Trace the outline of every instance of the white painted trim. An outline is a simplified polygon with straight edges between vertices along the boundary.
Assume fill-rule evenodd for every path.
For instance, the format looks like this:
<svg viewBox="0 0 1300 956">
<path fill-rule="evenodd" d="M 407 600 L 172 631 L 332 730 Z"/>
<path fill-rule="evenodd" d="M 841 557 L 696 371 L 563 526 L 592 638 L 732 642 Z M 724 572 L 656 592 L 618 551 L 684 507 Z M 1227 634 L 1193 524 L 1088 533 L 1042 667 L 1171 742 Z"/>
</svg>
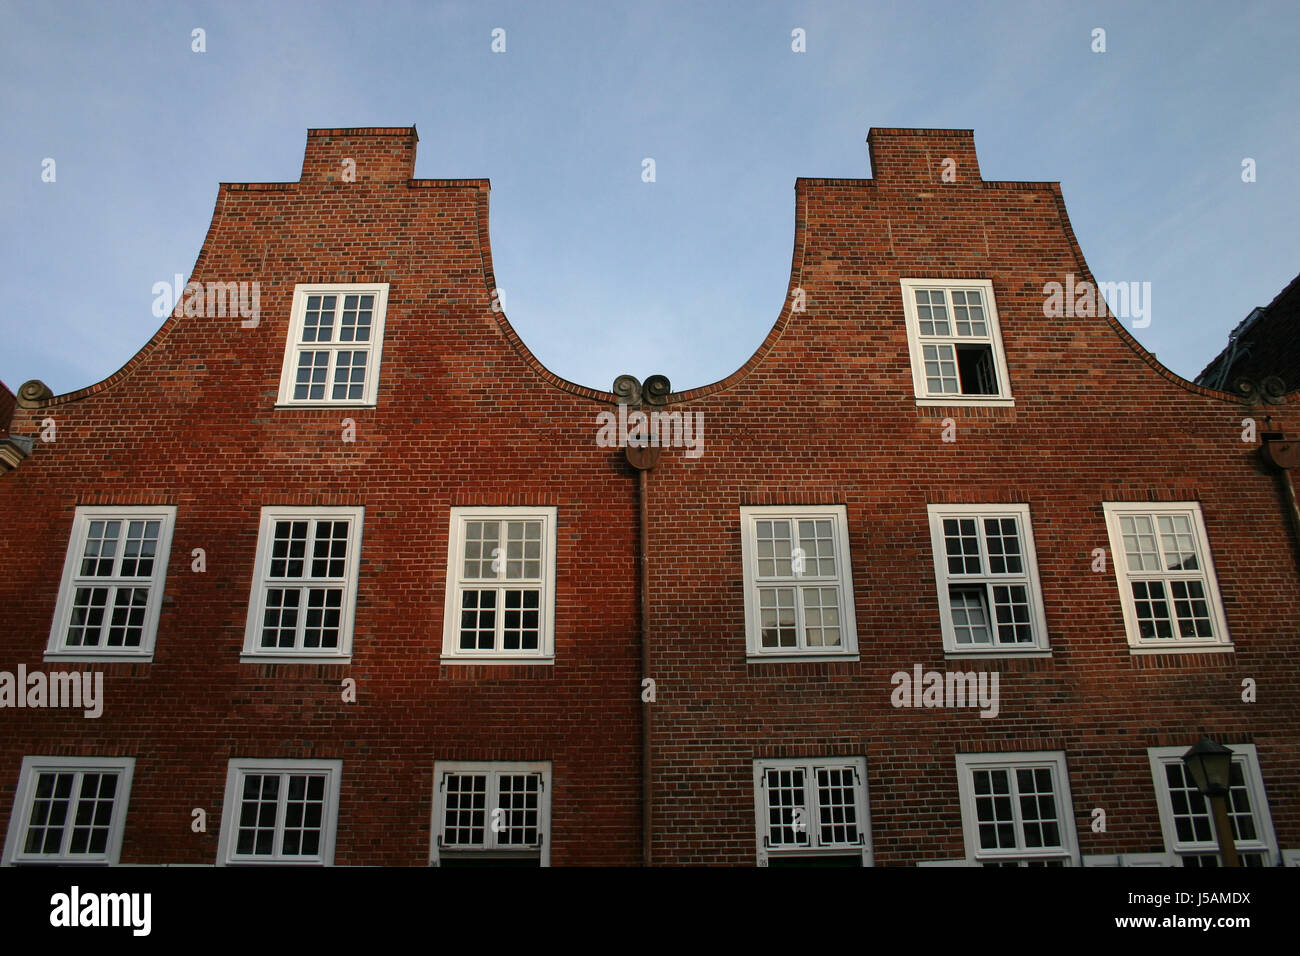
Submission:
<svg viewBox="0 0 1300 956">
<path fill-rule="evenodd" d="M 364 517 L 364 506 L 268 506 L 261 509 L 258 540 L 246 624 L 245 639 L 240 658 L 241 663 L 350 663 L 351 657 Z M 317 648 L 289 649 L 264 649 L 259 646 L 267 591 L 273 584 L 268 577 L 275 521 L 296 520 L 321 520 L 349 520 L 348 557 L 340 613 L 339 647 L 335 653 Z M 281 583 L 294 588 L 293 579 L 276 580 L 275 587 Z M 301 608 L 299 617 L 305 619 L 305 608 Z M 303 560 L 311 561 L 308 553 Z"/>
<path fill-rule="evenodd" d="M 753 787 L 755 814 L 756 866 L 766 867 L 772 857 L 789 856 L 860 856 L 863 866 L 873 866 L 869 793 L 866 760 L 865 756 L 821 756 L 789 758 L 754 758 L 753 763 Z M 764 781 L 766 769 L 804 768 L 805 806 L 809 828 L 809 846 L 771 848 L 764 845 L 767 834 L 768 809 Z M 820 829 L 820 816 L 817 801 L 816 771 L 821 768 L 852 768 L 856 776 L 855 796 L 856 822 L 861 841 L 859 846 L 817 846 L 817 834 Z"/>
<path fill-rule="evenodd" d="M 8 866 L 25 863 L 42 864 L 58 863 L 82 865 L 118 865 L 123 837 L 135 762 L 135 757 L 107 757 L 25 756 L 22 761 L 0 865 Z M 20 850 L 30 816 L 35 787 L 39 773 L 46 772 L 118 772 L 118 782 L 115 794 L 109 832 L 104 854 L 56 856 L 24 853 Z M 77 799 L 72 799 L 65 822 L 65 830 L 71 830 L 75 816 Z"/>
<path fill-rule="evenodd" d="M 992 281 L 985 279 L 946 279 L 900 278 L 915 399 L 918 406 L 925 407 L 948 406 L 956 407 L 979 406 L 1013 407 L 1015 403 L 1012 393 Z M 926 382 L 918 318 L 916 310 L 915 293 L 917 289 L 935 289 L 952 290 L 974 289 L 982 292 L 989 329 L 988 341 L 991 345 L 998 378 L 999 394 L 986 396 L 961 394 L 951 395 L 936 395 L 929 393 Z M 984 338 L 971 338 L 971 344 L 985 342 Z M 939 339 L 956 339 L 956 336 L 944 336 Z M 950 322 L 955 318 L 949 308 Z"/>
<path fill-rule="evenodd" d="M 740 510 L 747 662 L 845 660 L 857 659 L 856 616 L 846 505 L 741 506 Z M 822 650 L 806 647 L 764 649 L 761 645 L 760 609 L 757 594 L 758 585 L 756 545 L 756 522 L 761 519 L 776 519 L 825 518 L 832 520 L 837 571 L 836 578 L 811 577 L 787 584 L 796 589 L 796 622 L 799 642 L 803 642 L 802 597 L 798 590 L 802 586 L 832 585 L 838 587 L 841 595 L 840 610 L 841 648 Z"/>
<path fill-rule="evenodd" d="M 443 853 L 439 843 L 444 830 L 444 776 L 451 774 L 482 774 L 488 777 L 485 812 L 490 821 L 491 811 L 499 806 L 499 786 L 498 779 L 501 774 L 539 774 L 542 778 L 538 799 L 538 826 L 540 846 L 536 848 L 504 846 L 500 848 L 489 842 L 493 839 L 490 827 L 485 826 L 485 845 L 482 849 L 460 846 L 446 850 L 446 855 L 463 858 L 478 855 L 498 858 L 509 857 L 514 858 L 537 855 L 541 867 L 550 867 L 552 774 L 550 761 L 518 762 L 484 761 L 435 761 L 433 785 L 434 796 L 431 820 L 429 865 L 440 867 Z"/>
<path fill-rule="evenodd" d="M 558 511 L 555 506 L 520 506 L 516 507 L 455 507 L 450 510 L 442 647 L 440 661 L 446 664 L 544 664 L 553 662 L 555 655 L 555 594 Z M 464 583 L 460 578 L 464 553 L 466 523 L 473 520 L 542 520 L 540 625 L 542 631 L 537 652 L 505 651 L 463 651 L 459 649 L 460 590 L 462 586 L 475 586 L 474 582 Z M 498 639 L 505 620 L 500 607 L 497 616 Z M 480 582 L 485 587 L 497 586 Z"/>
<path fill-rule="evenodd" d="M 94 662 L 119 661 L 152 661 L 154 652 L 177 510 L 173 505 L 149 506 L 128 506 L 99 505 L 77 507 L 69 540 L 56 607 L 44 660 Z M 94 648 L 64 647 L 71 615 L 78 569 L 91 521 L 116 519 L 125 521 L 158 519 L 161 524 L 153 571 L 148 583 L 150 594 L 139 648 L 108 649 L 102 646 Z M 120 578 L 106 578 L 99 585 L 87 578 L 81 586 L 110 586 Z M 124 527 L 116 560 L 121 561 L 126 531 Z M 106 615 L 111 614 L 111 608 L 106 608 Z"/>
<path fill-rule="evenodd" d="M 1036 751 L 1030 752 L 980 753 L 960 753 L 955 756 L 964 836 L 968 860 L 977 863 L 1002 860 L 1053 859 L 1068 857 L 1068 865 L 1081 866 L 1066 756 L 1063 751 Z M 972 770 L 994 768 L 1021 769 L 1047 767 L 1052 771 L 1062 845 L 1058 851 L 1017 847 L 1011 850 L 985 850 L 980 847 L 978 837 L 978 824 L 972 775 Z M 1018 801 L 1013 801 L 1017 821 L 1019 817 Z M 1017 842 L 1024 835 L 1018 829 Z"/>
<path fill-rule="evenodd" d="M 1199 502 L 1102 502 L 1112 564 L 1120 597 L 1127 639 L 1132 653 L 1232 652 L 1233 648 L 1201 508 Z M 1213 627 L 1218 638 L 1212 639 L 1141 639 L 1131 581 L 1119 523 L 1120 516 L 1133 514 L 1157 517 L 1161 515 L 1186 515 L 1192 517 L 1192 527 L 1200 570 L 1203 578 Z M 1168 581 L 1172 573 L 1161 570 L 1154 572 L 1136 572 L 1137 576 Z M 1154 532 L 1159 537 L 1158 526 Z"/>
<path fill-rule="evenodd" d="M 1243 765 L 1243 779 L 1249 792 L 1257 833 L 1256 840 L 1235 840 L 1238 851 L 1243 853 L 1266 852 L 1268 865 L 1277 865 L 1279 853 L 1255 744 L 1232 744 L 1227 747 L 1234 752 L 1234 762 Z M 1217 839 L 1207 842 L 1182 842 L 1178 840 L 1169 790 L 1164 772 L 1164 764 L 1182 762 L 1182 757 L 1190 747 L 1190 742 L 1188 746 L 1156 747 L 1147 748 L 1149 760 L 1166 851 L 1171 854 L 1217 854 L 1219 850 Z M 1211 831 L 1215 826 L 1212 811 L 1209 815 Z"/>
<path fill-rule="evenodd" d="M 345 408 L 372 407 L 376 405 L 381 362 L 389 287 L 389 283 L 339 283 L 335 284 L 296 284 L 294 289 L 276 408 L 325 407 Z M 357 294 L 376 294 L 372 325 L 372 340 L 366 347 L 369 353 L 364 394 L 361 400 L 293 399 L 297 363 L 296 356 L 299 346 L 321 351 L 329 349 L 351 351 L 353 343 L 303 343 L 299 341 L 303 329 L 308 295 L 340 295 Z M 326 382 L 327 396 L 333 384 L 332 379 Z"/>
<path fill-rule="evenodd" d="M 1037 562 L 1030 510 L 1028 504 L 930 504 L 927 510 L 930 528 L 935 580 L 945 658 L 977 659 L 991 657 L 1034 656 L 1052 656 Z M 944 517 L 964 517 L 979 519 L 1009 517 L 1016 519 L 1020 533 L 1025 582 L 1030 596 L 1030 614 L 1034 640 L 1030 645 L 1001 646 L 995 643 L 985 647 L 957 644 L 952 616 L 949 592 L 950 583 L 942 523 Z M 982 524 L 977 520 L 981 567 L 988 567 L 986 539 Z M 1004 576 L 1007 583 L 1020 583 L 1014 575 L 1000 576 L 983 574 L 977 584 L 996 583 Z M 996 637 L 996 613 L 990 601 L 988 608 L 991 628 Z"/>
<path fill-rule="evenodd" d="M 293 866 L 317 865 L 332 866 L 334 861 L 343 761 L 338 759 L 230 758 L 223 804 L 217 861 L 216 866 L 261 866 L 270 865 Z M 243 780 L 246 773 L 269 774 L 326 774 L 319 855 L 312 858 L 236 858 L 234 854 L 242 805 Z M 277 810 L 275 845 L 281 844 L 285 824 L 284 807 L 287 785 L 282 781 L 279 791 L 280 802 Z"/>
</svg>

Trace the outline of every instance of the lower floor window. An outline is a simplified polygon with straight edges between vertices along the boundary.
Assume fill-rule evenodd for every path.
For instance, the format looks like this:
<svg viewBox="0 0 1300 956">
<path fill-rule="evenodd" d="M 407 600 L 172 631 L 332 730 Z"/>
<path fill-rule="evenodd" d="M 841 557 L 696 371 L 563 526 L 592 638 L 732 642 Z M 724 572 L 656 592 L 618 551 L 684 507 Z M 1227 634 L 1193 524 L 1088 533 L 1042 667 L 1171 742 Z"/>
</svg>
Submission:
<svg viewBox="0 0 1300 956">
<path fill-rule="evenodd" d="M 1223 865 L 1211 806 L 1195 785 L 1182 759 L 1187 747 L 1150 748 L 1149 755 L 1166 848 L 1184 867 L 1215 867 Z M 1244 744 L 1229 746 L 1234 753 L 1230 770 L 1226 810 L 1240 864 L 1244 867 L 1272 866 L 1279 858 L 1255 745 Z"/>
<path fill-rule="evenodd" d="M 4 852 L 4 863 L 117 863 L 135 758 L 26 757 L 23 761 Z"/>
<path fill-rule="evenodd" d="M 342 761 L 296 760 L 248 760 L 232 760 L 229 767 L 222 822 L 220 863 L 332 864 Z"/>
<path fill-rule="evenodd" d="M 550 764 L 546 762 L 437 762 L 435 766 L 434 825 L 430 863 L 441 866 L 496 865 L 549 866 L 550 792 Z"/>
<path fill-rule="evenodd" d="M 1011 866 L 1057 867 L 1079 864 L 1078 853 L 1064 754 L 1057 751 L 1003 754 L 962 754 L 957 757 L 958 779 L 968 860 L 979 865 L 1001 867 Z"/>
<path fill-rule="evenodd" d="M 756 809 L 757 858 L 760 866 L 870 866 L 870 854 L 865 757 L 757 759 L 754 764 L 754 785 Z"/>
</svg>

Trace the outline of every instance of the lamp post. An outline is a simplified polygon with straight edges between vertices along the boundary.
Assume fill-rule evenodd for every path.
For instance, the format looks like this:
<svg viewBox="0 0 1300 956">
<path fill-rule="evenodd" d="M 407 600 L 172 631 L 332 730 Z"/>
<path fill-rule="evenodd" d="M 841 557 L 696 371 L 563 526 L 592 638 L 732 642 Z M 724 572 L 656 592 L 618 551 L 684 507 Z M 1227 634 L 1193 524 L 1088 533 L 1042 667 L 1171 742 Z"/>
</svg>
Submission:
<svg viewBox="0 0 1300 956">
<path fill-rule="evenodd" d="M 1189 774 L 1197 788 L 1210 802 L 1219 847 L 1226 867 L 1240 867 L 1227 810 L 1227 800 L 1233 751 L 1226 747 L 1213 741 L 1207 736 L 1203 736 L 1182 758 Z"/>
</svg>

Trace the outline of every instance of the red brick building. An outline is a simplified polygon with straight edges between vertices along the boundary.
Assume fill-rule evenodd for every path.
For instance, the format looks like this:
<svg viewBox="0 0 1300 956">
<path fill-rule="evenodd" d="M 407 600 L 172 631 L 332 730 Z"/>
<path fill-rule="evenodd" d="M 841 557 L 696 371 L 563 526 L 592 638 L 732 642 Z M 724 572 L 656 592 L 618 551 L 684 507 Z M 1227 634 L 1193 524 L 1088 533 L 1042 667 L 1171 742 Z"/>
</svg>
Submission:
<svg viewBox="0 0 1300 956">
<path fill-rule="evenodd" d="M 487 182 L 414 180 L 414 129 L 311 130 L 300 183 L 222 185 L 208 236 L 175 315 L 122 371 L 87 390 L 51 397 L 35 382 L 20 389 L 11 432 L 34 439 L 32 454 L 0 479 L 0 598 L 9 611 L 0 649 L 9 670 L 104 674 L 104 684 L 49 677 L 64 706 L 0 709 L 0 822 L 8 829 L 4 862 L 447 864 L 507 862 L 564 864 L 1137 865 L 1215 862 L 1214 827 L 1178 756 L 1205 733 L 1234 750 L 1231 811 L 1239 851 L 1251 865 L 1276 865 L 1298 847 L 1300 560 L 1283 497 L 1292 406 L 1271 406 L 1253 434 L 1240 400 L 1169 373 L 1099 305 L 1056 184 L 984 181 L 969 131 L 872 130 L 872 180 L 799 180 L 790 296 L 753 358 L 725 381 L 676 395 L 660 376 L 599 392 L 562 381 L 538 364 L 498 310 L 487 230 Z M 641 409 L 664 448 L 619 448 Z M 1053 282 L 1072 290 L 1065 316 L 1051 302 Z"/>
</svg>

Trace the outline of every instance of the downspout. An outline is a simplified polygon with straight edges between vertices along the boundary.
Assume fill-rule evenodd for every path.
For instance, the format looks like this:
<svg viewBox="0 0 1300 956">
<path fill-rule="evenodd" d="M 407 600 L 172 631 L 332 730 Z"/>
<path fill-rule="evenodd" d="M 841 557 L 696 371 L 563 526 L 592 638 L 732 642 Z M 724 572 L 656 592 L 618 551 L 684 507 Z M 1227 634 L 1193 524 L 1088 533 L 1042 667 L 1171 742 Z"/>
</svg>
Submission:
<svg viewBox="0 0 1300 956">
<path fill-rule="evenodd" d="M 650 674 L 649 569 L 649 527 L 648 482 L 649 473 L 658 462 L 662 449 L 658 447 L 639 447 L 628 444 L 625 448 L 627 459 L 638 471 L 639 507 L 639 593 L 641 688 L 641 800 L 642 866 L 652 866 L 653 830 L 653 759 L 652 742 L 653 720 L 653 691 L 648 692 L 643 682 Z"/>
<path fill-rule="evenodd" d="M 648 479 L 650 467 L 639 469 L 640 577 L 640 604 L 641 634 L 640 638 L 641 672 L 644 678 L 650 671 L 649 621 L 648 542 Z M 653 842 L 652 819 L 652 734 L 653 708 L 651 703 L 643 699 L 641 728 L 642 826 L 642 864 L 647 867 L 652 865 Z"/>
<path fill-rule="evenodd" d="M 648 473 L 658 464 L 662 450 L 657 432 L 646 425 L 648 431 L 630 440 L 628 422 L 632 416 L 624 409 L 634 406 L 644 415 L 641 405 L 642 400 L 652 405 L 663 405 L 670 391 L 668 378 L 661 376 L 649 376 L 643 386 L 632 376 L 624 375 L 615 380 L 613 391 L 619 399 L 619 442 L 623 445 L 627 461 L 638 471 L 640 660 L 641 664 L 641 796 L 642 866 L 650 867 L 653 861 L 653 710 L 655 686 L 652 678 L 648 687 L 644 684 L 650 677 L 649 522 Z"/>
</svg>

